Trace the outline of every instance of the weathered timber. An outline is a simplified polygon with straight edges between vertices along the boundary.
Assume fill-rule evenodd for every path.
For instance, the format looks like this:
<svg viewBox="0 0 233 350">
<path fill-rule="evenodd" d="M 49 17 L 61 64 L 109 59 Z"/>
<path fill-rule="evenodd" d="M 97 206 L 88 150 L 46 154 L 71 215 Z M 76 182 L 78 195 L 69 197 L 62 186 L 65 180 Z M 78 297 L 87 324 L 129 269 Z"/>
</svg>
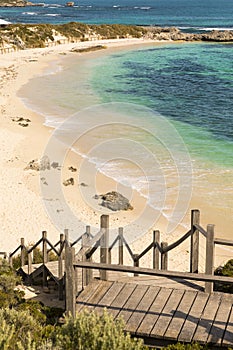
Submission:
<svg viewBox="0 0 233 350">
<path fill-rule="evenodd" d="M 151 286 L 147 286 L 145 293 L 142 297 L 134 311 L 126 324 L 126 331 L 130 332 L 132 334 L 136 334 L 137 330 L 149 308 L 150 308 L 160 289 L 159 287 Z"/>
<path fill-rule="evenodd" d="M 100 228 L 102 232 L 102 235 L 100 241 L 100 262 L 103 263 L 108 263 L 109 261 L 109 217 L 108 215 L 102 215 L 101 217 L 101 221 Z M 100 279 L 102 280 L 106 280 L 108 279 L 108 275 L 107 270 L 103 271 L 102 269 L 100 272 Z"/>
<path fill-rule="evenodd" d="M 163 338 L 166 331 L 178 306 L 183 295 L 185 291 L 183 290 L 179 290 L 173 289 L 157 321 L 154 325 L 153 329 L 151 331 L 150 336 L 155 336 L 158 338 Z"/>
<path fill-rule="evenodd" d="M 161 270 L 167 270 L 168 268 L 168 253 L 166 252 L 164 252 L 161 254 Z M 166 242 L 161 242 L 161 247 L 163 252 L 167 247 L 168 247 L 168 243 Z"/>
<path fill-rule="evenodd" d="M 94 309 L 97 313 L 102 314 L 104 309 L 110 307 L 110 306 L 113 301 L 117 296 L 124 286 L 124 283 L 120 282 L 114 282 L 102 298 L 98 304 L 99 305 L 96 305 Z"/>
<path fill-rule="evenodd" d="M 190 290 L 186 291 L 185 292 L 178 306 L 173 315 L 173 317 L 170 323 L 168 328 L 167 328 L 165 333 L 164 336 L 167 340 L 177 341 L 179 335 L 182 327 L 185 321 L 187 315 L 188 315 L 194 301 L 197 295 L 197 291 L 188 291 Z"/>
<path fill-rule="evenodd" d="M 115 318 L 117 317 L 121 310 L 124 306 L 130 296 L 136 287 L 136 284 L 132 284 L 134 283 L 130 284 L 125 284 L 121 290 L 121 291 L 112 302 L 108 310 L 113 316 Z"/>
<path fill-rule="evenodd" d="M 72 317 L 75 317 L 76 299 L 75 281 L 74 260 L 75 256 L 75 252 L 74 248 L 67 246 L 66 245 L 65 256 L 65 278 L 66 298 L 66 309 L 67 313 L 72 315 Z"/>
<path fill-rule="evenodd" d="M 206 249 L 206 265 L 205 270 L 206 274 L 213 275 L 214 271 L 214 225 L 207 225 L 207 230 Z M 206 282 L 205 287 L 205 291 L 209 293 L 213 292 L 213 283 L 211 282 Z"/>
<path fill-rule="evenodd" d="M 118 248 L 119 250 L 118 257 L 119 261 L 119 265 L 123 265 L 123 247 L 124 249 L 123 244 L 123 229 L 121 226 L 118 231 L 119 237 L 118 244 L 119 244 Z"/>
<path fill-rule="evenodd" d="M 229 277 L 220 276 L 214 275 L 209 275 L 201 273 L 197 274 L 193 273 L 179 272 L 166 270 L 157 270 L 146 268 L 127 266 L 123 266 L 112 264 L 104 264 L 96 263 L 92 262 L 92 263 L 78 261 L 74 265 L 77 267 L 97 269 L 104 270 L 124 272 L 131 273 L 136 273 L 144 275 L 157 276 L 161 276 L 173 279 L 181 279 L 198 281 L 217 282 L 229 283 L 232 284 L 233 282 L 233 278 Z"/>
<path fill-rule="evenodd" d="M 155 299 L 151 305 L 147 313 L 146 314 L 137 330 L 136 334 L 141 336 L 145 336 L 150 335 L 154 325 L 157 321 L 163 309 L 166 304 L 168 298 L 172 292 L 172 289 L 167 289 L 163 288 L 165 289 L 160 289 L 160 290 Z"/>
<path fill-rule="evenodd" d="M 190 249 L 191 253 L 190 262 L 190 272 L 194 273 L 198 273 L 199 252 L 199 230 L 194 226 L 200 224 L 200 211 L 198 210 L 192 210 L 191 213 L 191 245 Z"/>
<path fill-rule="evenodd" d="M 153 269 L 159 269 L 160 265 L 160 253 L 158 248 L 158 244 L 160 244 L 160 231 L 158 230 L 154 231 L 153 232 Z"/>
<path fill-rule="evenodd" d="M 197 341 L 202 344 L 217 345 L 213 349 L 220 348 L 222 343 L 226 347 L 232 347 L 233 343 L 232 330 L 232 322 L 233 318 L 232 307 L 233 296 L 220 293 L 208 294 L 209 293 L 180 290 L 169 288 L 162 288 L 153 286 L 105 281 L 97 281 L 93 284 L 88 286 L 77 298 L 77 306 L 79 306 L 82 294 L 88 293 L 92 295 L 86 303 L 90 311 L 94 310 L 101 315 L 106 307 L 108 312 L 113 314 L 114 318 L 123 317 L 125 321 L 125 331 L 130 332 L 134 336 L 143 337 L 145 342 L 153 346 L 162 346 L 180 341 L 187 343 Z M 92 292 L 96 282 L 99 288 Z M 224 317 L 224 310 L 227 311 Z M 102 289 L 99 284 L 103 284 Z"/>
<path fill-rule="evenodd" d="M 221 298 L 220 295 L 219 295 L 214 294 L 210 295 L 208 300 L 203 311 L 201 318 L 198 324 L 197 328 L 193 337 L 193 341 L 199 343 L 206 344 L 209 336 L 210 331 L 216 315 L 217 311 L 218 310 Z"/>
</svg>

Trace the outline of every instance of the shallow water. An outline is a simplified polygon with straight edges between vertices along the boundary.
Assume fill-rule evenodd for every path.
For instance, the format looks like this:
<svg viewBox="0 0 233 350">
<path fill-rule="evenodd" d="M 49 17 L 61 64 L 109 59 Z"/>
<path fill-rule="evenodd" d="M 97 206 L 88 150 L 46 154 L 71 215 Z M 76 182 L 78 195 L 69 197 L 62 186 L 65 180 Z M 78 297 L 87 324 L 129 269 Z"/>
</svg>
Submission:
<svg viewBox="0 0 233 350">
<path fill-rule="evenodd" d="M 92 59 L 84 56 L 79 59 L 69 58 L 62 62 L 62 70 L 56 70 L 57 74 L 51 74 L 54 68 L 50 68 L 46 75 L 31 81 L 21 92 L 21 96 L 28 96 L 28 89 L 35 91 L 26 102 L 46 116 L 47 124 L 60 127 L 58 134 L 61 139 L 82 154 L 85 160 L 94 164 L 97 173 L 102 172 L 123 185 L 135 189 L 148 199 L 149 204 L 170 220 L 179 221 L 182 215 L 187 209 L 193 192 L 197 192 L 200 201 L 204 200 L 213 204 L 215 208 L 224 208 L 230 213 L 233 208 L 233 137 L 232 128 L 233 92 L 232 81 L 233 75 L 232 56 L 233 46 L 213 44 L 165 44 L 105 55 L 101 53 Z M 66 118 L 65 125 L 60 122 Z M 92 174 L 94 182 L 96 174 Z"/>
</svg>

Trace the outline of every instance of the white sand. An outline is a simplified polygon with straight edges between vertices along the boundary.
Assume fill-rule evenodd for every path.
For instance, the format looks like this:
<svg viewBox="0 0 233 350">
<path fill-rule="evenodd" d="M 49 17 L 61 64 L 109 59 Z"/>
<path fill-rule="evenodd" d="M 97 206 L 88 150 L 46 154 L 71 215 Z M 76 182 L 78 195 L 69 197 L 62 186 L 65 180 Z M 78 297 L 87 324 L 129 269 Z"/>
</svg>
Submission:
<svg viewBox="0 0 233 350">
<path fill-rule="evenodd" d="M 0 251 L 11 252 L 20 244 L 20 237 L 24 237 L 27 244 L 34 243 L 41 237 L 41 231 L 46 230 L 50 241 L 54 244 L 59 238 L 59 234 L 62 230 L 55 227 L 54 222 L 59 222 L 59 204 L 52 220 L 46 214 L 40 191 L 40 176 L 39 172 L 23 170 L 31 159 L 40 158 L 43 154 L 45 145 L 51 134 L 51 130 L 43 125 L 43 118 L 26 108 L 22 102 L 17 96 L 17 91 L 33 77 L 43 72 L 44 68 L 52 61 L 62 59 L 60 53 L 68 53 L 74 46 L 79 48 L 98 45 L 106 45 L 110 48 L 148 43 L 153 42 L 136 39 L 118 40 L 87 42 L 75 44 L 60 45 L 52 48 L 27 50 L 6 54 L 0 56 L 0 75 L 1 79 L 0 92 L 0 100 L 1 120 L 0 139 L 1 151 L 0 156 L 1 176 L 0 191 L 1 199 L 0 208 L 1 224 Z M 131 237 L 140 237 L 133 245 L 137 254 L 151 242 L 152 230 L 146 235 L 141 235 L 149 214 L 141 215 L 146 204 L 143 199 L 134 192 L 132 202 L 135 209 L 129 212 L 118 212 L 110 217 L 110 227 L 124 226 L 128 223 L 135 222 L 135 218 L 142 217 L 143 219 L 131 228 Z M 78 236 L 85 231 L 85 223 L 94 227 L 94 231 L 98 232 L 99 216 L 107 211 L 97 206 L 95 210 L 84 202 L 78 187 L 68 186 L 64 190 L 65 197 L 76 217 L 80 218 L 80 225 L 76 227 Z M 188 243 L 178 248 L 169 258 L 169 269 L 184 270 L 188 268 L 188 255 L 189 247 Z M 167 237 L 164 232 L 167 224 L 163 218 L 156 224 L 163 234 L 162 238 L 170 243 L 182 235 L 186 231 L 182 226 L 178 226 L 177 231 Z M 62 179 L 73 176 L 67 168 L 71 165 L 75 166 L 81 162 L 75 155 L 69 155 L 62 170 Z M 209 223 L 208 219 L 215 218 L 214 211 L 208 216 L 210 209 L 204 205 L 195 196 L 191 204 L 205 211 L 204 224 Z M 107 178 L 102 177 L 98 182 L 99 191 L 115 190 L 116 184 Z M 22 127 L 11 119 L 16 117 L 30 118 L 31 122 L 28 127 Z M 87 191 L 90 198 L 96 193 L 94 187 L 81 188 L 83 192 Z M 226 260 L 226 252 L 219 252 L 220 262 Z M 151 263 L 149 255 L 144 261 L 144 265 L 149 267 Z M 223 228 L 229 229 L 229 222 L 223 223 Z M 185 224 L 189 221 L 189 212 L 184 219 Z M 65 228 L 70 228 L 68 223 Z M 73 231 L 72 236 L 76 236 Z M 91 55 L 95 53 L 87 53 Z"/>
</svg>

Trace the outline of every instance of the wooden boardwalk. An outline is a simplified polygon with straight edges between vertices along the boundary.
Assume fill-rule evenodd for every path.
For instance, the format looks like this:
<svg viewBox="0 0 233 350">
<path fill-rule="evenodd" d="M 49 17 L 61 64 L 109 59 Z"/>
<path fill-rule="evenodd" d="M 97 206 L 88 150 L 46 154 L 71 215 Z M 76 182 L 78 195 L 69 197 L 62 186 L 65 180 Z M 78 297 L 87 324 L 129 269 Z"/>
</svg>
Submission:
<svg viewBox="0 0 233 350">
<path fill-rule="evenodd" d="M 76 305 L 76 311 L 80 311 L 86 309 L 102 313 L 105 307 L 114 318 L 123 317 L 126 323 L 125 330 L 138 337 L 142 337 L 147 344 L 157 346 L 163 346 L 177 341 L 186 343 L 195 342 L 202 344 L 208 344 L 215 349 L 222 347 L 228 348 L 233 346 L 233 295 L 218 293 L 210 294 L 195 290 L 191 290 L 161 287 L 154 285 L 149 285 L 134 283 L 127 283 L 116 281 L 99 281 L 95 280 L 89 285 L 78 295 Z"/>
</svg>

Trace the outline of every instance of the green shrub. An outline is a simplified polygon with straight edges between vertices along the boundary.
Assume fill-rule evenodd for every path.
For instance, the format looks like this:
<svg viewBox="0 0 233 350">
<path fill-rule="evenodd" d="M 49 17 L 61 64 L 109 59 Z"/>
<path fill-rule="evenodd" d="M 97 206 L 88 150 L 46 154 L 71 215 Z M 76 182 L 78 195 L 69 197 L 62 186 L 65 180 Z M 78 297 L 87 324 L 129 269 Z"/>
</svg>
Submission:
<svg viewBox="0 0 233 350">
<path fill-rule="evenodd" d="M 15 350 L 16 349 L 23 349 L 32 348 L 32 344 L 37 342 L 39 345 L 42 341 L 42 326 L 26 311 L 19 311 L 12 309 L 4 308 L 6 309 L 0 309 L 0 339 L 1 349 Z M 6 341 L 5 337 L 5 332 L 8 336 Z"/>
<path fill-rule="evenodd" d="M 233 277 L 233 259 L 230 259 L 225 265 L 217 268 L 214 273 L 216 275 L 228 277 Z M 222 283 L 220 282 L 215 282 L 214 285 L 214 290 L 216 291 L 228 293 L 233 293 L 233 284 Z"/>
<path fill-rule="evenodd" d="M 58 328 L 57 326 L 54 335 L 54 345 L 63 350 L 82 350 L 86 349 L 91 350 L 138 350 L 147 349 L 143 344 L 141 340 L 133 339 L 129 335 L 124 333 L 124 323 L 120 318 L 114 321 L 112 316 L 105 311 L 101 316 L 93 312 L 89 313 L 85 311 L 77 315 L 75 319 L 68 317 L 65 320 L 65 324 Z"/>
<path fill-rule="evenodd" d="M 23 300 L 23 293 L 19 291 L 15 290 L 15 288 L 21 281 L 20 277 L 16 275 L 15 271 L 10 267 L 6 260 L 0 260 L 0 308 L 7 307 L 11 307 L 16 305 Z"/>
</svg>

